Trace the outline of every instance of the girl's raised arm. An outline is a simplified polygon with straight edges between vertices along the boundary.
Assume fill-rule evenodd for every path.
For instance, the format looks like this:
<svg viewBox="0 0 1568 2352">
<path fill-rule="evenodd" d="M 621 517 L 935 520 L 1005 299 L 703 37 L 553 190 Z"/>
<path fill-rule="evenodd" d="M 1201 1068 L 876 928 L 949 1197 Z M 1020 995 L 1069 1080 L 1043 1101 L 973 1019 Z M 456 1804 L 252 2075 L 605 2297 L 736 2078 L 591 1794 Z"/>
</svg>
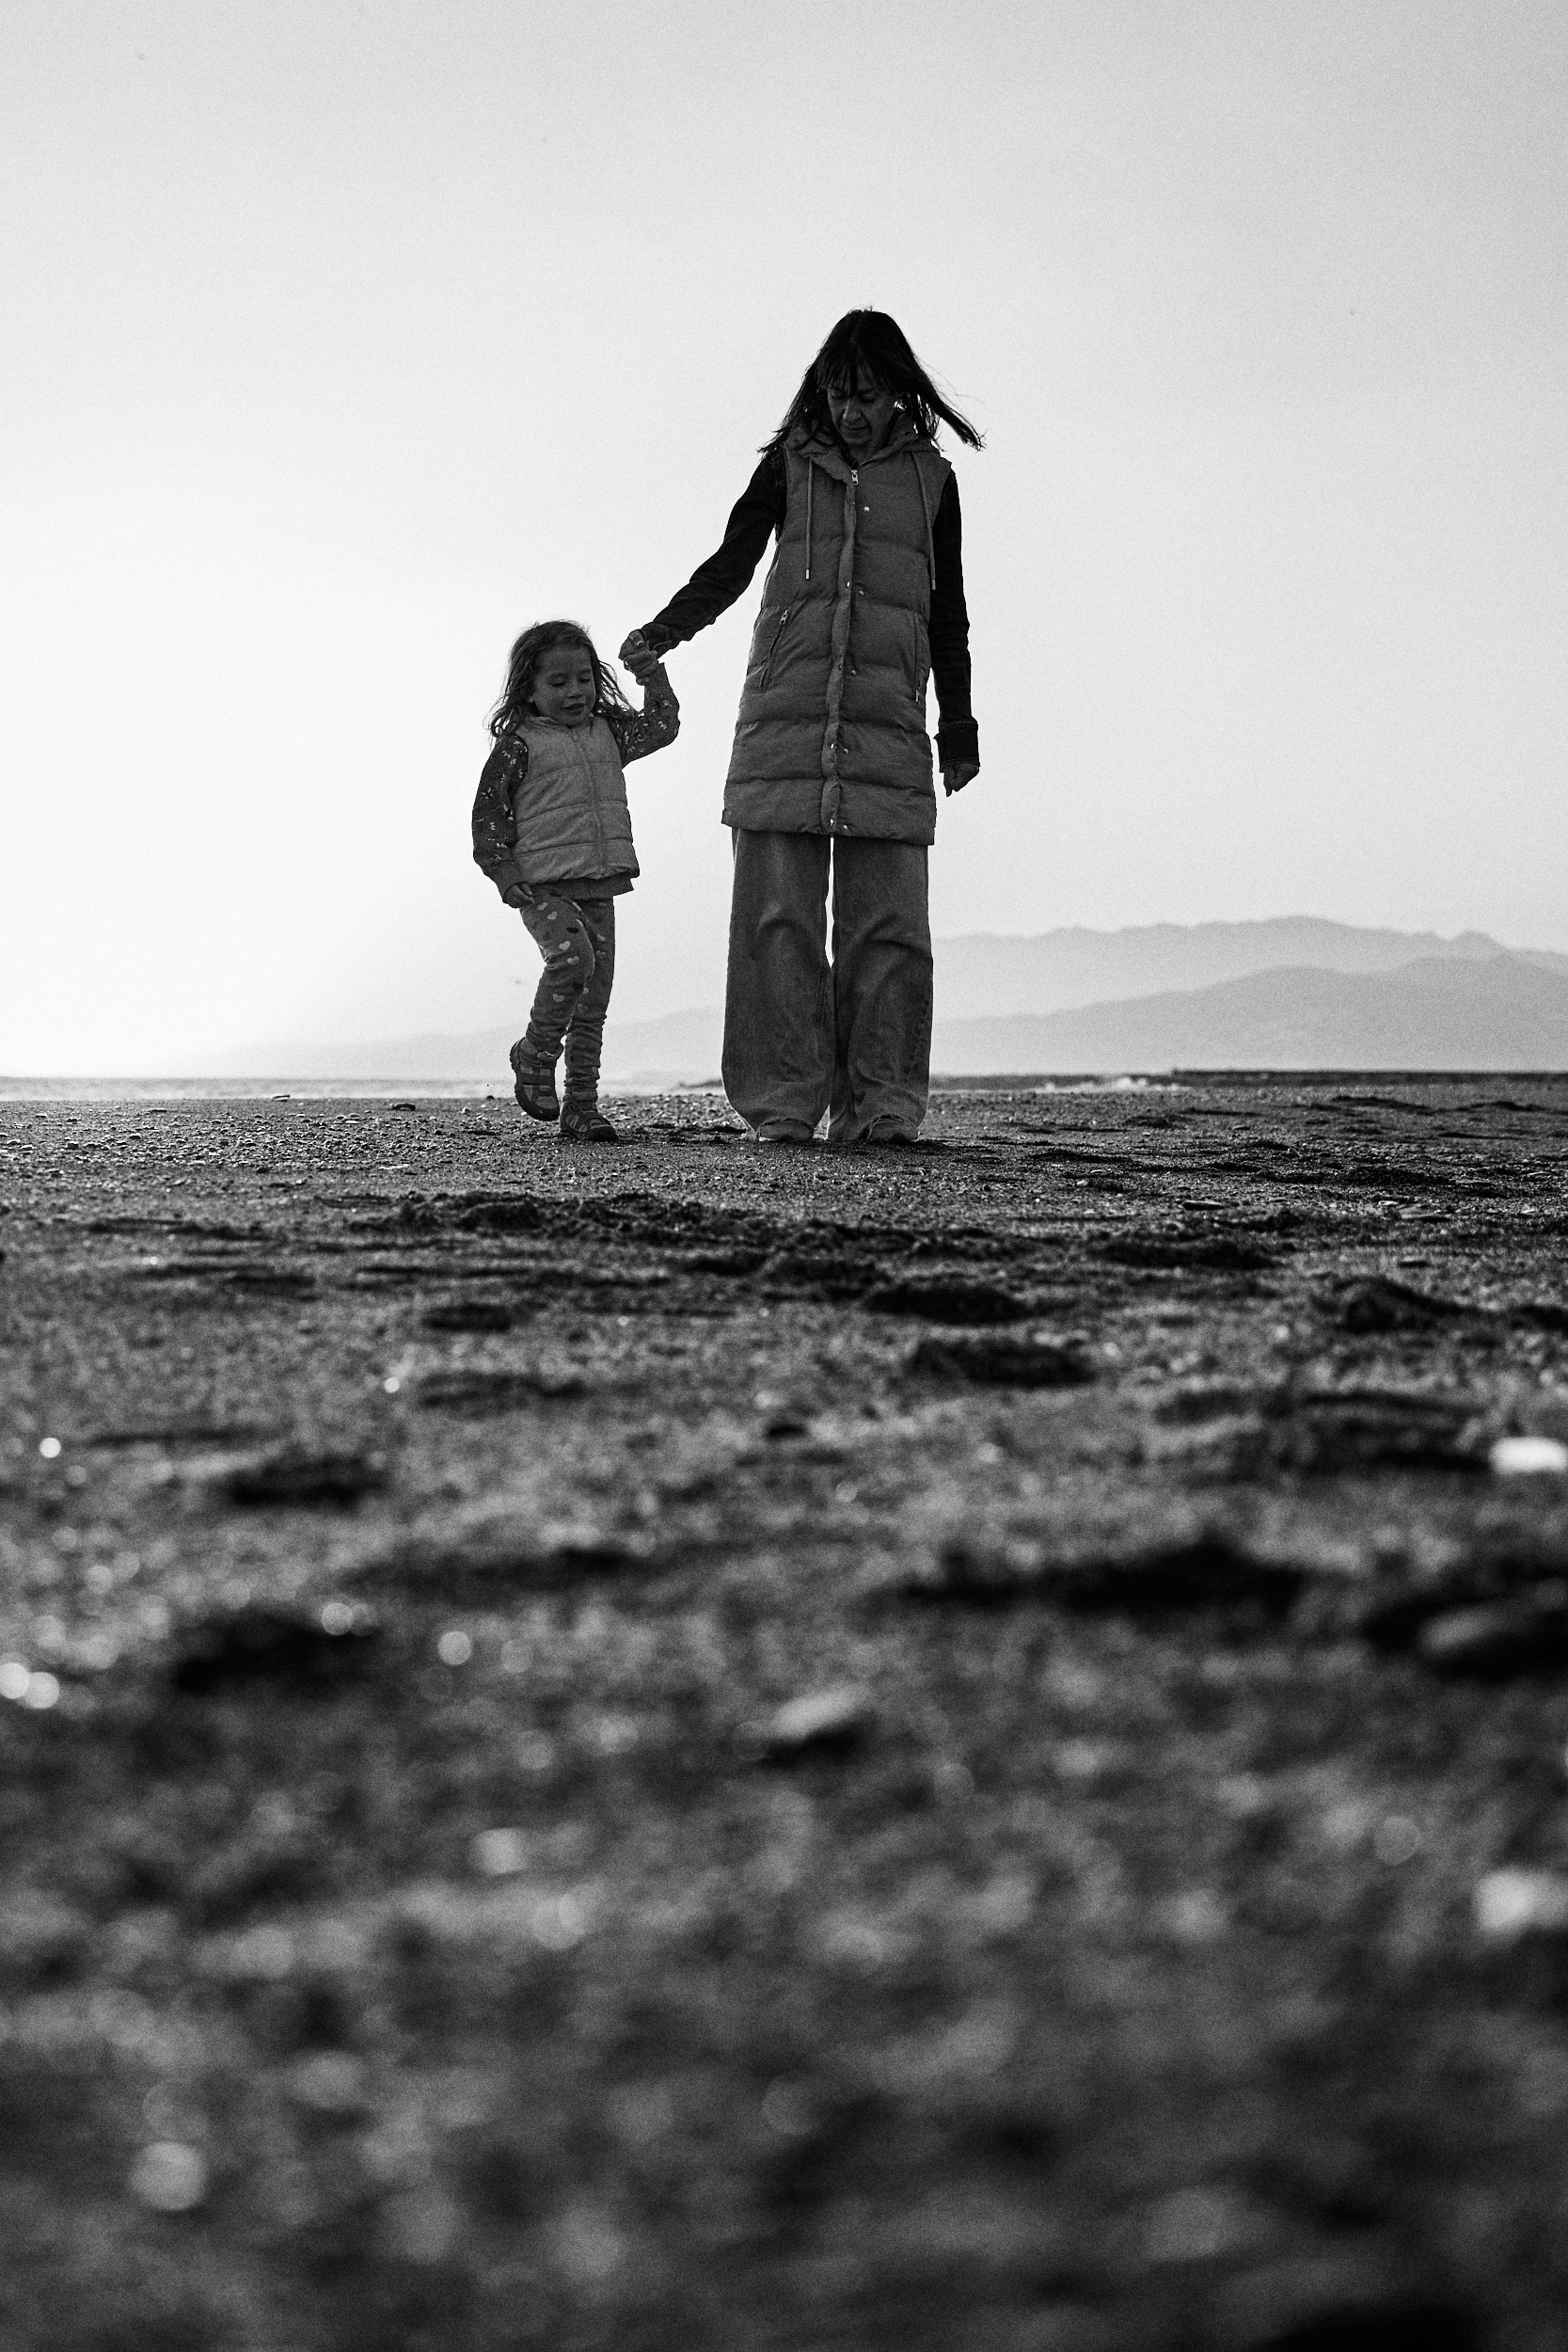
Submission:
<svg viewBox="0 0 1568 2352">
<path fill-rule="evenodd" d="M 623 766 L 647 755 L 673 740 L 679 730 L 679 705 L 662 663 L 642 644 L 636 652 L 626 650 L 636 644 L 641 633 L 633 632 L 621 655 L 644 692 L 643 707 L 641 713 L 607 708 L 604 715 L 615 738 Z"/>
</svg>

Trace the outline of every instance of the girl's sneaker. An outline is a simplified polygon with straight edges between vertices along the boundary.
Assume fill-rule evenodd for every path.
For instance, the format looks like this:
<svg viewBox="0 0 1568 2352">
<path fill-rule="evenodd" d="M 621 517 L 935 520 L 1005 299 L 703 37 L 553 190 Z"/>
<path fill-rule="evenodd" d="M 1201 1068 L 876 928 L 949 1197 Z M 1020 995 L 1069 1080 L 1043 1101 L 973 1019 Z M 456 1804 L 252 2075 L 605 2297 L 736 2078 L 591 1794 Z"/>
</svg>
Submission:
<svg viewBox="0 0 1568 2352">
<path fill-rule="evenodd" d="M 561 1105 L 556 1090 L 553 1068 L 545 1067 L 536 1060 L 525 1038 L 516 1041 L 510 1050 L 509 1057 L 515 1075 L 515 1100 L 526 1114 L 540 1120 L 553 1122 L 561 1118 Z"/>
<path fill-rule="evenodd" d="M 617 1130 L 596 1104 L 577 1104 L 568 1100 L 560 1113 L 560 1134 L 562 1138 L 595 1143 L 617 1144 L 621 1139 Z"/>
</svg>

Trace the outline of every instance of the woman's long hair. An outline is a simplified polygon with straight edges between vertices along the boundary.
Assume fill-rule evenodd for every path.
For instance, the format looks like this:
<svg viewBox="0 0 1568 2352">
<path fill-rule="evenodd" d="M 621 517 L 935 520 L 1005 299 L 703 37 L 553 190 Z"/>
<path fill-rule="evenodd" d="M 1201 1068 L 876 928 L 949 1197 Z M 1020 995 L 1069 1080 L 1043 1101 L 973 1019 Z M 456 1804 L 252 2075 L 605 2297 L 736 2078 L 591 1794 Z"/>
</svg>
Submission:
<svg viewBox="0 0 1568 2352">
<path fill-rule="evenodd" d="M 594 713 L 600 716 L 610 709 L 629 713 L 631 709 L 611 666 L 600 660 L 585 628 L 566 619 L 536 623 L 522 632 L 510 650 L 505 686 L 488 720 L 489 733 L 498 739 L 529 715 L 537 667 L 546 653 L 567 645 L 586 651 L 592 664 L 595 688 Z"/>
<path fill-rule="evenodd" d="M 776 450 L 800 427 L 815 437 L 832 437 L 832 426 L 826 397 L 829 388 L 866 378 L 891 392 L 924 437 L 934 438 L 939 421 L 946 423 L 962 442 L 976 450 L 983 445 L 982 435 L 938 390 L 892 316 L 867 308 L 846 313 L 832 327 L 811 364 L 775 435 L 764 446 L 766 452 Z"/>
</svg>

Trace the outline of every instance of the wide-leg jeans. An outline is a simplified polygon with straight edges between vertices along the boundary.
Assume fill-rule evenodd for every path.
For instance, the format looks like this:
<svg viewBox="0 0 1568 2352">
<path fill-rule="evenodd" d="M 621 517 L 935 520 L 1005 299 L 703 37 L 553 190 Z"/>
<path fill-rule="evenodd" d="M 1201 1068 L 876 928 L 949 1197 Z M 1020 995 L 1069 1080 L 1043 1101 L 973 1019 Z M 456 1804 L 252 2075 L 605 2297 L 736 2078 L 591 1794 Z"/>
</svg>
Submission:
<svg viewBox="0 0 1568 2352">
<path fill-rule="evenodd" d="M 927 846 L 892 840 L 736 830 L 733 835 L 735 853 L 722 1073 L 730 1104 L 760 1136 L 807 1137 L 828 1110 L 830 1143 L 854 1143 L 874 1128 L 914 1136 L 927 1108 L 932 1011 L 932 960 L 927 906 Z M 832 962 L 828 958 L 826 910 L 831 869 L 832 888 Z"/>
</svg>

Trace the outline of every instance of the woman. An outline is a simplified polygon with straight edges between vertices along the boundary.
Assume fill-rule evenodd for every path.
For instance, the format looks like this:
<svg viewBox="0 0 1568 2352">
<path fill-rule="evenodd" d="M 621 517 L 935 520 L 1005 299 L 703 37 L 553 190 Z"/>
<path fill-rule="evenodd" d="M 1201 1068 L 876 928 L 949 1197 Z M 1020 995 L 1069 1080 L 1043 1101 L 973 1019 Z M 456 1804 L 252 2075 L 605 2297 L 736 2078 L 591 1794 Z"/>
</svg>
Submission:
<svg viewBox="0 0 1568 2352">
<path fill-rule="evenodd" d="M 621 656 L 631 667 L 694 636 L 744 592 L 771 533 L 779 536 L 750 654 L 723 804 L 735 855 L 722 1073 L 729 1100 L 763 1144 L 809 1144 L 825 1109 L 832 1144 L 912 1144 L 927 1106 L 932 976 L 926 866 L 937 818 L 925 688 L 934 674 L 942 714 L 937 745 L 946 792 L 958 792 L 977 774 L 957 483 L 934 438 L 939 419 L 970 447 L 981 446 L 976 430 L 941 397 L 892 317 L 864 309 L 845 315 L 827 337 L 730 519 L 722 546 L 655 619 L 627 638 Z M 833 895 L 832 963 L 824 950 L 829 865 Z"/>
</svg>

